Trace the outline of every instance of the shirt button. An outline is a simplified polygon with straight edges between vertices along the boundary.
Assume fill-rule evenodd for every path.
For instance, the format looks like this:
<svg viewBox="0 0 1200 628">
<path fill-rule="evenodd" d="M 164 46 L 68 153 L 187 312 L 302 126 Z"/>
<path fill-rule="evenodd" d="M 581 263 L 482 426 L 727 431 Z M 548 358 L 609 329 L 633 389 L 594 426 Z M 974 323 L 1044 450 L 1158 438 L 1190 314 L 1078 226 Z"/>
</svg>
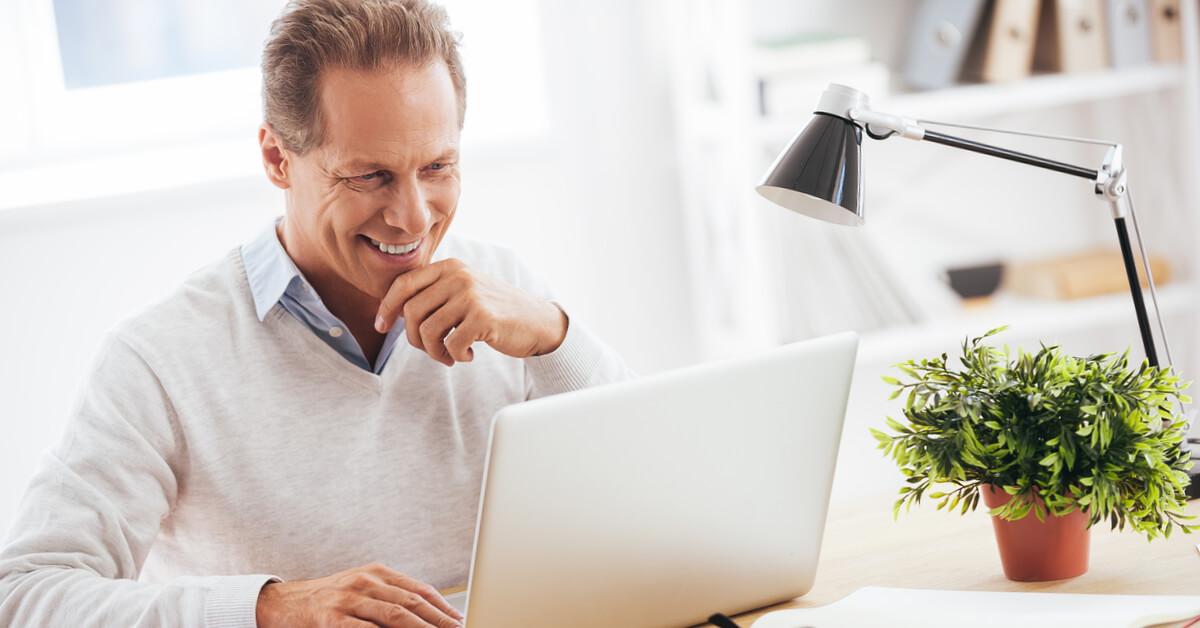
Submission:
<svg viewBox="0 0 1200 628">
<path fill-rule="evenodd" d="M 338 338 L 342 336 L 343 333 L 343 329 L 335 326 L 330 329 L 329 332 L 330 336 L 334 338 Z"/>
<path fill-rule="evenodd" d="M 308 292 L 310 291 L 310 287 L 307 283 L 303 283 L 301 284 L 303 291 Z"/>
</svg>

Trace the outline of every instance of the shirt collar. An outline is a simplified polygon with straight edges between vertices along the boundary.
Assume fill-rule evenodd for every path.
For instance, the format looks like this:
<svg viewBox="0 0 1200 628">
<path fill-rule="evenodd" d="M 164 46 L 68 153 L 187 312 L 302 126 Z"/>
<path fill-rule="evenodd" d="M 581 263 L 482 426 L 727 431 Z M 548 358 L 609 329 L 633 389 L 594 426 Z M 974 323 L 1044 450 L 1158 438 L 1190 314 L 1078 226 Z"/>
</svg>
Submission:
<svg viewBox="0 0 1200 628">
<path fill-rule="evenodd" d="M 303 277 L 299 269 L 287 254 L 278 237 L 276 229 L 281 219 L 276 219 L 256 236 L 241 247 L 242 258 L 258 317 L 261 322 L 287 290 L 292 281 L 303 281 Z"/>
</svg>

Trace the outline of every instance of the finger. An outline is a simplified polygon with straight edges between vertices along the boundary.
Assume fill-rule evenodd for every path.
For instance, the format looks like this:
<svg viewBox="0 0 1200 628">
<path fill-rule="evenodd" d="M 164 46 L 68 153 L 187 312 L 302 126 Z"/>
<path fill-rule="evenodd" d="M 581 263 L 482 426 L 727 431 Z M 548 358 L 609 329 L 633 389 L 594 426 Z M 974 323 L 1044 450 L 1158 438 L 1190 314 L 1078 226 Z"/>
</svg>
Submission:
<svg viewBox="0 0 1200 628">
<path fill-rule="evenodd" d="M 437 359 L 436 352 L 430 352 L 426 345 L 425 340 L 429 332 L 425 327 L 429 318 L 444 307 L 449 297 L 445 290 L 439 289 L 436 284 L 428 287 L 412 297 L 404 304 L 402 314 L 405 320 L 405 332 L 410 344 L 416 348 L 431 354 Z M 444 329 L 443 337 L 453 325 Z M 440 337 L 435 340 L 440 342 Z"/>
<path fill-rule="evenodd" d="M 449 355 L 458 362 L 469 362 L 473 360 L 473 351 L 472 346 L 475 342 L 486 341 L 486 336 L 481 334 L 476 321 L 477 317 L 469 314 L 462 322 L 457 325 L 443 341 L 445 347 Z"/>
<path fill-rule="evenodd" d="M 456 609 L 433 587 L 419 580 L 391 570 L 381 565 L 375 564 L 375 570 L 377 575 L 383 579 L 386 583 L 398 588 L 415 593 L 420 596 L 440 610 L 459 619 L 463 619 L 462 614 Z"/>
<path fill-rule="evenodd" d="M 451 334 L 453 329 L 461 324 L 466 310 L 462 304 L 451 301 L 443 305 L 421 322 L 419 332 L 425 352 L 435 359 L 451 367 L 455 359 L 449 351 L 444 340 Z"/>
<path fill-rule="evenodd" d="M 395 279 L 382 300 L 377 315 L 375 326 L 378 333 L 386 333 L 402 314 L 405 304 L 414 296 L 437 282 L 446 268 L 444 262 L 438 262 L 406 272 Z"/>
<path fill-rule="evenodd" d="M 455 619 L 440 611 L 420 596 L 411 592 L 384 585 L 378 593 L 378 598 L 364 598 L 358 605 L 354 612 L 356 617 L 386 628 L 428 628 L 432 626 L 439 628 L 460 628 L 460 623 Z"/>
</svg>

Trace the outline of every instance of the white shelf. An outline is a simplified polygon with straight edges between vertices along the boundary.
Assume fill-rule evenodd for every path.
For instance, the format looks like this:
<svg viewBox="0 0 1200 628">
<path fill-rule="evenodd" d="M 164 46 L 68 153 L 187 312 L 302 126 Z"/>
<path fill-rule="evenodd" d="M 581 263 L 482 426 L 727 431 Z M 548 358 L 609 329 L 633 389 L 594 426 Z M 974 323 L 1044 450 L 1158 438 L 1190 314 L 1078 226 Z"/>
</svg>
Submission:
<svg viewBox="0 0 1200 628">
<path fill-rule="evenodd" d="M 859 355 L 860 363 L 889 364 L 904 360 L 931 356 L 944 351 L 954 354 L 964 338 L 978 336 L 993 328 L 1007 325 L 1010 329 L 998 340 L 1019 339 L 1023 343 L 1029 338 L 1055 343 L 1057 338 L 1084 330 L 1114 326 L 1127 325 L 1136 332 L 1135 314 L 1131 295 L 1125 292 L 1074 300 L 1045 300 L 998 292 L 989 303 L 976 307 L 966 307 L 952 316 L 908 326 L 892 328 L 862 334 Z M 1187 315 L 1197 307 L 1198 300 L 1193 287 L 1185 282 L 1158 287 L 1158 299 L 1164 319 Z M 1149 292 L 1145 296 L 1153 327 L 1157 328 Z M 1139 338 L 1129 337 L 1129 345 L 1135 349 L 1139 348 Z M 1127 347 L 1121 346 L 1105 350 L 1122 351 Z"/>
<path fill-rule="evenodd" d="M 1017 112 L 1083 103 L 1129 95 L 1150 93 L 1180 87 L 1184 84 L 1183 68 L 1178 65 L 1150 65 L 1143 67 L 1075 74 L 1053 74 L 1036 76 L 1012 83 L 967 85 L 938 90 L 880 95 L 868 94 L 872 99 L 872 108 L 879 111 L 927 120 L 965 121 L 996 114 Z M 808 122 L 807 117 L 780 116 L 762 118 L 761 139 L 770 146 L 788 140 Z"/>
<path fill-rule="evenodd" d="M 1052 74 L 1036 76 L 1014 83 L 969 85 L 927 92 L 898 93 L 882 99 L 875 106 L 892 113 L 925 119 L 950 116 L 971 118 L 990 115 L 1082 103 L 1136 94 L 1143 94 L 1181 86 L 1183 82 L 1183 69 L 1178 65 L 1150 65 L 1142 67 L 1075 74 Z"/>
</svg>

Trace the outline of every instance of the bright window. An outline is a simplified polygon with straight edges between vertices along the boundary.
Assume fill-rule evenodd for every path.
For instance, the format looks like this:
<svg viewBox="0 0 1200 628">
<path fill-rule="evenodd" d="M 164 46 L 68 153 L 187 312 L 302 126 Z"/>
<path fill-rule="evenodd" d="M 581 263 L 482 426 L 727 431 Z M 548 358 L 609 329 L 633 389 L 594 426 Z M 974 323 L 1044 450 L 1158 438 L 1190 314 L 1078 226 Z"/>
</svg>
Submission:
<svg viewBox="0 0 1200 628">
<path fill-rule="evenodd" d="M 261 115 L 259 57 L 269 24 L 282 7 L 282 0 L 28 0 L 24 2 L 0 2 L 0 84 L 19 86 L 10 96 L 0 95 L 0 135 L 10 141 L 0 142 L 0 171 L 191 145 L 253 140 Z M 528 139 L 547 132 L 548 126 L 537 0 L 447 0 L 446 4 L 454 29 L 464 33 L 463 56 L 468 70 L 469 103 L 465 141 L 476 144 Z"/>
</svg>

